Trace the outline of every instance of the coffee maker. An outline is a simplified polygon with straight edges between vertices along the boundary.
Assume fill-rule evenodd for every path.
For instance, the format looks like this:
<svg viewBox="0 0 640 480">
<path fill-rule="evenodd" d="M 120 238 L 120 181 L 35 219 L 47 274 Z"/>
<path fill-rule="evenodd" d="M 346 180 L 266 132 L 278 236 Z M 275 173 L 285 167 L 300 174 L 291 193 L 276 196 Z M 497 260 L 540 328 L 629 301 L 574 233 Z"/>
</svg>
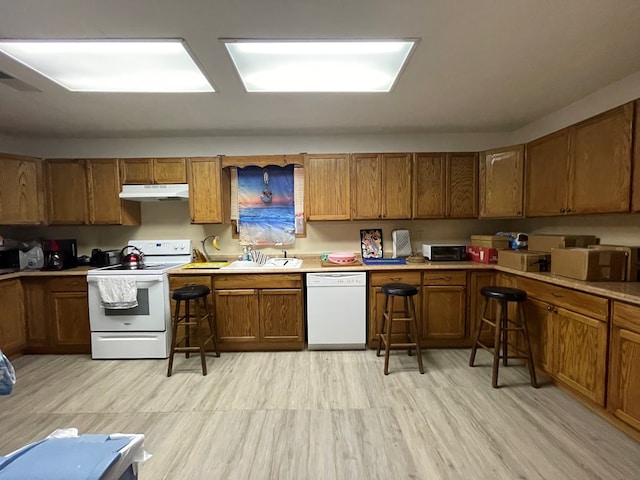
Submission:
<svg viewBox="0 0 640 480">
<path fill-rule="evenodd" d="M 58 240 L 44 240 L 42 244 L 44 253 L 44 265 L 42 270 L 62 270 L 76 267 L 78 265 L 77 256 L 77 241 L 74 239 L 62 239 Z"/>
</svg>

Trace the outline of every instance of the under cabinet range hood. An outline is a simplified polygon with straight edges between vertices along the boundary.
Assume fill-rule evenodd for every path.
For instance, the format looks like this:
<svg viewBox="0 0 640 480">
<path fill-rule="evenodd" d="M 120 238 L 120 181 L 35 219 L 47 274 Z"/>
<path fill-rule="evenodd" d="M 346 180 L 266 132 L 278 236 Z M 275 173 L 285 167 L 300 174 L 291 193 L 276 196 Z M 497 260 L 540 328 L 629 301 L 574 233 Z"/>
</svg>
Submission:
<svg viewBox="0 0 640 480">
<path fill-rule="evenodd" d="M 122 185 L 122 191 L 119 195 L 120 198 L 125 200 L 145 202 L 148 201 L 173 201 L 188 200 L 189 196 L 189 188 L 188 184 L 149 184 L 147 185 Z"/>
</svg>

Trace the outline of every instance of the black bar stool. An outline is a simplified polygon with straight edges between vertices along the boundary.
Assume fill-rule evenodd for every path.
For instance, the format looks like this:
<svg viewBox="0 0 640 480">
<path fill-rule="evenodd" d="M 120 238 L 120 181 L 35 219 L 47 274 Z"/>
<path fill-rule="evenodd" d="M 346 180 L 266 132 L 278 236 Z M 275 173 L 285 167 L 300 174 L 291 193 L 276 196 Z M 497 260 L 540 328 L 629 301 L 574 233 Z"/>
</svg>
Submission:
<svg viewBox="0 0 640 480">
<path fill-rule="evenodd" d="M 498 388 L 498 377 L 499 361 L 502 357 L 504 366 L 508 366 L 508 359 L 526 359 L 529 371 L 531 384 L 534 388 L 538 387 L 526 319 L 524 314 L 523 303 L 528 298 L 525 291 L 513 288 L 496 286 L 489 286 L 481 289 L 481 294 L 484 298 L 481 320 L 478 324 L 469 362 L 469 365 L 473 367 L 477 350 L 480 347 L 490 352 L 493 356 L 492 387 Z M 487 324 L 494 328 L 494 344 L 491 348 L 480 341 L 481 330 L 483 324 Z M 509 340 L 509 332 L 520 333 L 523 337 L 525 350 Z M 497 304 L 496 320 L 488 318 L 487 313 L 490 300 L 495 300 Z M 512 319 L 508 318 L 508 308 L 509 302 L 517 302 L 517 315 Z M 509 353 L 510 348 L 513 353 Z"/>
<path fill-rule="evenodd" d="M 418 292 L 417 287 L 408 284 L 400 283 L 390 283 L 382 285 L 381 289 L 385 296 L 384 308 L 380 326 L 378 345 L 376 355 L 380 356 L 381 347 L 384 343 L 385 353 L 384 374 L 388 376 L 388 369 L 390 350 L 395 348 L 399 349 L 404 348 L 408 348 L 408 354 L 411 355 L 412 348 L 416 348 L 420 374 L 424 373 L 422 354 L 420 345 L 416 319 L 415 305 L 413 299 Z M 408 342 L 392 343 L 392 324 L 395 322 L 405 322 L 405 331 L 409 341 Z M 394 299 L 397 297 L 402 298 L 404 306 L 403 312 L 394 312 Z M 404 316 L 395 317 L 395 313 L 402 313 Z"/>
<path fill-rule="evenodd" d="M 218 348 L 213 317 L 210 312 L 207 297 L 210 292 L 210 288 L 204 285 L 188 285 L 173 291 L 172 297 L 176 302 L 175 311 L 172 326 L 172 337 L 167 376 L 171 377 L 174 353 L 185 353 L 186 358 L 190 358 L 188 353 L 196 351 L 200 353 L 203 375 L 207 375 L 204 346 L 208 341 L 212 341 L 217 358 L 220 356 Z M 210 334 L 206 339 L 202 339 L 201 324 L 206 319 L 210 330 Z M 196 327 L 193 333 L 198 346 L 190 346 L 191 326 Z M 184 327 L 184 334 L 179 340 L 177 337 L 179 324 Z M 190 303 L 193 302 L 195 313 L 192 321 Z M 180 305 L 184 302 L 184 315 L 180 316 Z M 204 315 L 200 309 L 204 308 Z M 184 346 L 178 346 L 183 342 Z"/>
</svg>

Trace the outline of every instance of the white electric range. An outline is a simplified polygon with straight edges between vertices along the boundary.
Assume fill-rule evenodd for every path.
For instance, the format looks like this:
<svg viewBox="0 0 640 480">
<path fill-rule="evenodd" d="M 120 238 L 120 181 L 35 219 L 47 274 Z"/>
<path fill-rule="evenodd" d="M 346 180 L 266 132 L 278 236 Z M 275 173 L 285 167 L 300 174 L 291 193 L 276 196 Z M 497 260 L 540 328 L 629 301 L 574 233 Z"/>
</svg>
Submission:
<svg viewBox="0 0 640 480">
<path fill-rule="evenodd" d="M 171 341 L 171 319 L 168 271 L 191 261 L 191 240 L 129 240 L 128 244 L 137 247 L 144 255 L 144 266 L 134 269 L 119 265 L 111 266 L 90 270 L 87 275 L 92 358 L 97 359 L 117 359 L 168 358 Z M 133 278 L 136 282 L 138 307 L 126 309 L 111 309 L 103 307 L 97 281 L 110 278 Z"/>
</svg>

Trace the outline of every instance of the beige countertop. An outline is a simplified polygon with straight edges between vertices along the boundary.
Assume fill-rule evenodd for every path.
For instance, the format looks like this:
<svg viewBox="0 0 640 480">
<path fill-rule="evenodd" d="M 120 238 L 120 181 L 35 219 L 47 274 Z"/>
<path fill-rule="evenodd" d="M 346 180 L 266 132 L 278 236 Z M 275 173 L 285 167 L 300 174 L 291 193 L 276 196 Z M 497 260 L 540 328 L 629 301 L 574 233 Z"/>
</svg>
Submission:
<svg viewBox="0 0 640 480">
<path fill-rule="evenodd" d="M 320 259 L 316 257 L 303 258 L 302 267 L 294 269 L 278 268 L 243 269 L 191 269 L 177 268 L 169 271 L 169 274 L 178 276 L 187 275 L 252 274 L 310 273 L 321 272 L 347 272 L 351 271 L 378 272 L 404 270 L 493 270 L 505 272 L 596 295 L 640 305 L 640 282 L 586 282 L 553 275 L 547 272 L 524 272 L 495 265 L 484 264 L 475 262 L 440 262 L 408 263 L 404 265 L 368 265 L 340 266 L 332 267 L 322 266 Z M 33 277 L 86 276 L 87 272 L 95 267 L 82 266 L 59 271 L 22 271 L 0 275 L 0 281 L 14 278 Z"/>
</svg>

